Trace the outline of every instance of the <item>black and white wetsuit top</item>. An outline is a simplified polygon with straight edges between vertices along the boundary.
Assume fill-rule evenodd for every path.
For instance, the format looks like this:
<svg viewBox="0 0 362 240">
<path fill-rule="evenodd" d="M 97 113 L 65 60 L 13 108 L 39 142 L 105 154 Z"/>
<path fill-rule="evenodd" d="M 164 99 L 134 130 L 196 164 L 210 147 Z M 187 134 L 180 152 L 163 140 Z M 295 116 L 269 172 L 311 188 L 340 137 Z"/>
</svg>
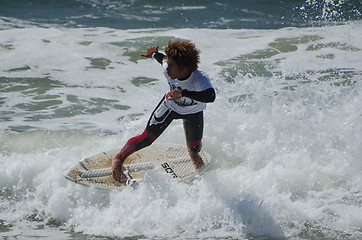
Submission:
<svg viewBox="0 0 362 240">
<path fill-rule="evenodd" d="M 163 68 L 163 72 L 167 80 L 171 90 L 175 89 L 182 90 L 183 98 L 176 100 L 169 100 L 165 99 L 165 105 L 171 109 L 179 114 L 184 115 L 192 114 L 203 111 L 206 107 L 206 103 L 215 101 L 215 92 L 211 84 L 208 76 L 199 70 L 192 72 L 190 76 L 186 80 L 171 79 L 168 75 L 166 70 L 167 68 L 167 60 L 164 59 L 165 55 L 161 53 L 156 53 L 154 56 L 156 60 L 162 64 Z"/>
</svg>

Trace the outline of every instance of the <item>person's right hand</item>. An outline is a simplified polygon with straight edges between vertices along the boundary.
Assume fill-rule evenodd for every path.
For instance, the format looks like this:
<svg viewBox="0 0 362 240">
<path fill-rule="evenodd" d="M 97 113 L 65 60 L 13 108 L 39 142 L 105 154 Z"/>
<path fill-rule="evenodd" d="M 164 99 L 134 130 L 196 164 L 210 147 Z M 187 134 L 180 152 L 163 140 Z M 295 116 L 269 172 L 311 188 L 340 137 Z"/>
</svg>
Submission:
<svg viewBox="0 0 362 240">
<path fill-rule="evenodd" d="M 151 54 L 155 52 L 158 52 L 158 47 L 160 46 L 152 46 L 154 47 L 150 47 L 146 49 L 147 53 L 145 54 L 139 54 L 144 57 L 150 58 L 152 57 Z"/>
</svg>

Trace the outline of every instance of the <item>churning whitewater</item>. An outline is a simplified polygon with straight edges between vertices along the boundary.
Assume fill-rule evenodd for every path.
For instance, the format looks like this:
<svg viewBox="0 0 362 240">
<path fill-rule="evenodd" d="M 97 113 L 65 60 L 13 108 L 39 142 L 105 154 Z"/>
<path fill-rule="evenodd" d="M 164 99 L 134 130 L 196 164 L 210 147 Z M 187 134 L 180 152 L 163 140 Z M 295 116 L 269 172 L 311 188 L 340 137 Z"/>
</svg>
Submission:
<svg viewBox="0 0 362 240">
<path fill-rule="evenodd" d="M 165 27 L 126 28 L 82 26 L 58 26 L 59 15 L 54 23 L 30 24 L 23 20 L 6 17 L 0 19 L 0 84 L 0 236 L 5 239 L 49 238 L 54 239 L 262 239 L 360 239 L 362 235 L 362 108 L 361 21 L 325 26 L 290 27 L 270 29 L 215 29 L 211 27 L 187 28 Z M 206 172 L 192 181 L 185 183 L 176 182 L 155 171 L 151 171 L 137 189 L 129 188 L 123 191 L 106 191 L 76 185 L 64 178 L 65 172 L 80 160 L 100 152 L 122 147 L 129 138 L 142 133 L 152 111 L 168 88 L 160 66 L 157 62 L 139 56 L 149 46 L 159 45 L 162 52 L 169 41 L 176 39 L 191 39 L 201 51 L 200 69 L 209 75 L 217 95 L 216 101 L 208 105 L 205 111 L 204 150 L 210 153 L 212 161 Z M 185 144 L 182 121 L 175 121 L 156 142 Z M 204 14 L 202 6 L 190 8 L 185 7 L 179 11 L 200 11 Z M 96 7 L 99 1 L 93 1 Z"/>
</svg>

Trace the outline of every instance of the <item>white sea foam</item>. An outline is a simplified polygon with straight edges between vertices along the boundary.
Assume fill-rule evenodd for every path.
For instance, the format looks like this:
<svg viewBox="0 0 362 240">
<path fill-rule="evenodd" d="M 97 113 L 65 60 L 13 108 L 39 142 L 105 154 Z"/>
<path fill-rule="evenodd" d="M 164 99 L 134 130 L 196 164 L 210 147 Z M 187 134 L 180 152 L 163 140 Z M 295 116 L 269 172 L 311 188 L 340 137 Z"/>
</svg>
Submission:
<svg viewBox="0 0 362 240">
<path fill-rule="evenodd" d="M 361 40 L 362 24 L 318 28 L 267 30 L 208 30 L 204 29 L 152 30 L 77 29 L 27 28 L 0 31 L 0 59 L 1 81 L 0 183 L 1 211 L 0 224 L 9 230 L 1 232 L 0 236 L 46 236 L 60 240 L 72 229 L 78 233 L 117 237 L 136 236 L 173 239 L 198 238 L 212 238 L 285 237 L 298 239 L 313 238 L 339 238 L 356 239 L 361 236 L 362 141 Z M 139 188 L 108 192 L 76 185 L 64 179 L 64 172 L 82 158 L 123 145 L 131 137 L 142 132 L 151 112 L 167 89 L 160 67 L 154 60 L 136 58 L 148 44 L 167 43 L 167 37 L 192 39 L 202 51 L 200 68 L 209 74 L 217 91 L 217 102 L 208 105 L 205 115 L 204 149 L 212 155 L 212 164 L 206 173 L 190 183 L 177 183 L 154 172 L 149 174 Z M 163 142 L 184 143 L 182 123 L 177 121 L 156 141 Z M 147 82 L 135 83 L 138 77 L 145 77 Z M 10 90 L 22 85 L 26 88 Z"/>
</svg>

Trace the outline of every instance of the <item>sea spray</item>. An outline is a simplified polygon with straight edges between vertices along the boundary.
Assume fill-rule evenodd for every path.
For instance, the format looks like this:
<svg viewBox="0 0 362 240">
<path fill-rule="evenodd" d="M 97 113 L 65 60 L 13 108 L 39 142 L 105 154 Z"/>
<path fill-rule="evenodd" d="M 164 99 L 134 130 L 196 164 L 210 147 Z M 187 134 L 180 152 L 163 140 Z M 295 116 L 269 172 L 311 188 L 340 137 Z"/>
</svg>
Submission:
<svg viewBox="0 0 362 240">
<path fill-rule="evenodd" d="M 26 28 L 0 31 L 2 53 L 8 60 L 1 67 L 0 88 L 1 93 L 0 170 L 0 221 L 3 237 L 30 236 L 56 238 L 99 237 L 148 239 L 223 238 L 246 239 L 260 238 L 323 239 L 358 239 L 361 235 L 361 148 L 361 75 L 360 54 L 362 47 L 360 37 L 361 23 L 319 28 L 264 30 L 169 29 L 149 31 L 119 30 L 107 28 L 83 29 Z M 79 160 L 97 153 L 122 146 L 128 139 L 142 132 L 153 109 L 168 88 L 157 62 L 137 57 L 149 41 L 165 43 L 168 38 L 184 38 L 193 40 L 202 51 L 200 68 L 211 76 L 218 98 L 205 109 L 205 126 L 203 148 L 212 155 L 212 163 L 205 174 L 188 183 L 177 183 L 152 171 L 138 189 L 128 189 L 122 192 L 101 190 L 75 185 L 64 178 L 64 173 Z M 183 144 L 185 140 L 181 121 L 175 121 L 157 141 Z M 34 53 L 34 57 L 22 57 Z"/>
</svg>

